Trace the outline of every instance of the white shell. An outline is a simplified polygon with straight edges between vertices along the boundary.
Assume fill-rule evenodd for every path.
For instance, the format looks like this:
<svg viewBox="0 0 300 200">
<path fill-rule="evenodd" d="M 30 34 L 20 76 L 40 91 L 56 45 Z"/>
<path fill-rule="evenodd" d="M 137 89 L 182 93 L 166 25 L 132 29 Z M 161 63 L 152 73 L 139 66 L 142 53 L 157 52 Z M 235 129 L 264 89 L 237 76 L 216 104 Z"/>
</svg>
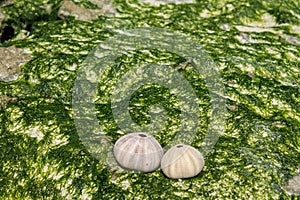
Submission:
<svg viewBox="0 0 300 200">
<path fill-rule="evenodd" d="M 161 161 L 161 168 L 164 174 L 168 177 L 172 179 L 186 178 L 190 178 L 195 176 L 199 174 L 203 168 L 204 164 L 204 159 L 201 153 L 196 149 L 188 145 L 180 144 L 177 145 L 169 149 L 164 155 Z"/>
<path fill-rule="evenodd" d="M 154 171 L 159 168 L 161 159 L 163 155 L 163 150 L 161 146 L 154 137 L 148 134 L 142 132 L 133 133 L 127 134 L 118 139 L 114 146 L 113 152 L 116 159 L 120 166 L 127 169 L 143 172 L 149 172 Z"/>
</svg>

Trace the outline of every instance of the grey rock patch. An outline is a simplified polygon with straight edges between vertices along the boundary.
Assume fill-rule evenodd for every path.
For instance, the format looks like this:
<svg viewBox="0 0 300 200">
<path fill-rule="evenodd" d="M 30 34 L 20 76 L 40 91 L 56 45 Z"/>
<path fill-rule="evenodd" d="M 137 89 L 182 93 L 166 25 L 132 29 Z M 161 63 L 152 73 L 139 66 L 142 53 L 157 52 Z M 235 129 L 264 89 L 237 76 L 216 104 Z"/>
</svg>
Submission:
<svg viewBox="0 0 300 200">
<path fill-rule="evenodd" d="M 288 193 L 293 194 L 300 195 L 300 165 L 299 167 L 299 174 L 296 175 L 287 182 L 286 184 L 282 186 Z"/>
<path fill-rule="evenodd" d="M 0 37 L 2 35 L 3 29 L 3 25 L 5 21 L 6 18 L 0 6 Z"/>
<path fill-rule="evenodd" d="M 15 80 L 21 75 L 21 71 L 20 66 L 31 59 L 31 56 L 27 54 L 24 53 L 26 52 L 22 49 L 17 48 L 14 46 L 10 46 L 12 47 L 1 47 L 0 50 L 0 59 L 1 57 L 0 64 L 0 81 L 4 81 L 7 82 Z"/>
<path fill-rule="evenodd" d="M 2 0 L 4 1 L 0 1 L 0 7 L 6 6 L 7 5 L 14 4 L 14 1 L 12 0 Z"/>
<path fill-rule="evenodd" d="M 280 34 L 278 35 L 287 41 L 287 42 L 293 45 L 299 46 L 300 44 L 300 38 L 298 37 L 284 34 Z"/>
<path fill-rule="evenodd" d="M 74 16 L 77 20 L 84 21 L 90 21 L 94 19 L 97 19 L 99 15 L 110 16 L 116 16 L 117 14 L 115 7 L 112 5 L 112 1 L 110 0 L 106 0 L 102 1 L 98 0 L 90 0 L 92 3 L 97 5 L 102 9 L 90 9 L 78 6 L 71 1 L 69 0 L 64 0 L 62 5 L 60 8 L 58 13 L 59 17 L 63 18 L 63 19 L 67 17 L 68 16 Z"/>
</svg>

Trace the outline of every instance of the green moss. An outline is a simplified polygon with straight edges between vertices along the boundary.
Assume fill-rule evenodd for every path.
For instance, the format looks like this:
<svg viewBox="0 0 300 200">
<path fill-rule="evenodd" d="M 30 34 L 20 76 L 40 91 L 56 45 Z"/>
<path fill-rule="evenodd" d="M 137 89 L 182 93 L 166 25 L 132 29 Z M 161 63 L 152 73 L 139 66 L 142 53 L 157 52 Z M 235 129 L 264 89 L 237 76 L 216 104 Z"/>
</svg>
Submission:
<svg viewBox="0 0 300 200">
<path fill-rule="evenodd" d="M 195 4 L 169 4 L 157 6 L 139 3 L 135 0 L 113 2 L 120 13 L 119 17 L 111 18 L 101 17 L 91 22 L 82 22 L 69 18 L 65 21 L 56 19 L 60 1 L 49 1 L 53 8 L 50 13 L 40 8 L 45 2 L 19 1 L 3 8 L 8 18 L 8 23 L 20 30 L 30 25 L 29 35 L 22 39 L 15 38 L 1 45 L 9 46 L 13 45 L 31 50 L 33 59 L 22 66 L 22 75 L 18 80 L 11 82 L 0 82 L 0 186 L 1 197 L 8 199 L 62 199 L 71 198 L 110 199 L 255 199 L 296 199 L 300 197 L 287 194 L 280 186 L 297 173 L 297 167 L 300 162 L 300 108 L 299 67 L 300 46 L 281 35 L 293 36 L 297 42 L 300 34 L 292 31 L 295 26 L 299 25 L 297 3 L 290 1 L 279 3 L 272 1 L 262 3 L 255 0 L 238 2 L 226 1 L 199 1 Z M 86 148 L 77 133 L 72 106 L 73 85 L 78 71 L 86 57 L 93 48 L 122 31 L 141 27 L 156 27 L 179 31 L 194 39 L 201 45 L 218 67 L 226 92 L 223 97 L 226 101 L 227 106 L 225 130 L 212 150 L 205 158 L 206 163 L 203 171 L 196 178 L 184 180 L 169 180 L 160 171 L 144 174 L 117 170 L 102 160 L 97 160 Z M 95 107 L 98 123 L 111 143 L 117 140 L 123 133 L 113 117 L 110 98 L 115 85 L 122 76 L 135 67 L 150 63 L 172 66 L 190 83 L 199 99 L 199 126 L 192 145 L 200 150 L 210 121 L 211 101 L 208 89 L 201 75 L 190 66 L 178 69 L 178 65 L 186 60 L 179 55 L 159 49 L 134 49 L 119 57 L 98 80 Z M 128 111 L 135 122 L 141 126 L 152 122 L 151 108 L 158 104 L 165 109 L 167 117 L 162 130 L 155 136 L 164 147 L 178 132 L 181 111 L 176 97 L 168 88 L 153 84 L 147 84 L 135 91 L 131 97 Z M 278 22 L 274 27 L 259 27 L 265 31 L 253 30 L 253 22 L 262 23 L 261 16 L 267 12 Z M 95 145 L 101 153 L 103 147 L 100 143 Z"/>
<path fill-rule="evenodd" d="M 5 22 L 5 26 L 12 27 L 14 30 L 14 35 L 16 35 L 22 30 L 26 30 L 30 31 L 32 27 L 36 22 L 43 21 L 52 21 L 57 20 L 58 9 L 61 5 L 62 0 L 39 0 L 35 1 L 27 0 L 22 1 L 15 1 L 11 4 L 1 7 L 1 9 L 6 16 L 7 16 Z"/>
</svg>

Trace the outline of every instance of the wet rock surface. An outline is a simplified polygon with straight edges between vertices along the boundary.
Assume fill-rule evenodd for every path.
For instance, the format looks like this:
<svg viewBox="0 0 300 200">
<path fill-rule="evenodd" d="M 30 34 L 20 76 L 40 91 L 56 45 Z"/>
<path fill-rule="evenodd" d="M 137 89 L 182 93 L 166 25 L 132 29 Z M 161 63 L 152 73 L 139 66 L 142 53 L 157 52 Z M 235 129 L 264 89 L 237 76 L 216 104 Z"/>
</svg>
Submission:
<svg viewBox="0 0 300 200">
<path fill-rule="evenodd" d="M 31 59 L 30 55 L 24 53 L 24 50 L 14 47 L 16 46 L 13 46 L 9 47 L 0 47 L 0 59 L 1 57 L 0 64 L 0 81 L 4 81 L 7 82 L 15 80 L 21 75 L 21 71 L 20 66 Z"/>
<path fill-rule="evenodd" d="M 96 18 L 101 15 L 108 16 L 116 16 L 117 12 L 112 4 L 111 0 L 99 1 L 101 0 L 92 0 L 91 3 L 93 3 L 99 7 L 101 8 L 99 9 L 91 9 L 85 8 L 81 6 L 76 5 L 76 4 L 69 0 L 64 0 L 58 12 L 58 16 L 63 19 L 67 17 L 68 16 L 73 16 L 77 19 L 83 21 L 90 21 L 94 19 L 98 19 Z"/>
<path fill-rule="evenodd" d="M 299 168 L 299 174 L 294 176 L 295 177 L 293 177 L 284 185 L 283 186 L 284 189 L 291 194 L 300 195 L 300 165 Z"/>
<path fill-rule="evenodd" d="M 4 180 L 0 192 L 4 198 L 13 199 L 17 196 L 32 199 L 46 196 L 50 199 L 72 199 L 76 198 L 113 199 L 116 193 L 125 199 L 175 199 L 180 198 L 209 199 L 247 199 L 251 198 L 264 199 L 289 199 L 298 198 L 300 193 L 300 176 L 296 165 L 299 163 L 299 142 L 300 46 L 300 28 L 298 11 L 293 9 L 299 7 L 293 0 L 283 5 L 275 1 L 269 4 L 253 0 L 246 2 L 202 1 L 188 0 L 129 0 L 123 1 L 79 0 L 73 1 L 39 0 L 31 2 L 27 0 L 13 1 L 0 1 L 0 34 L 8 20 L 18 23 L 10 27 L 22 29 L 0 44 L 0 123 L 3 127 L 0 137 L 0 180 Z M 227 109 L 227 119 L 226 130 L 221 136 L 212 153 L 206 157 L 206 166 L 200 176 L 194 179 L 174 182 L 167 179 L 158 172 L 151 174 L 137 174 L 120 171 L 111 153 L 103 161 L 101 152 L 107 152 L 107 145 L 125 133 L 118 130 L 109 111 L 109 94 L 105 92 L 111 90 L 123 67 L 130 70 L 134 66 L 140 66 L 140 60 L 176 66 L 182 61 L 163 51 L 143 49 L 127 53 L 119 66 L 113 66 L 101 83 L 101 98 L 97 96 L 96 106 L 100 126 L 104 127 L 103 136 L 95 135 L 95 143 L 90 144 L 97 156 L 91 154 L 83 146 L 77 135 L 72 110 L 72 90 L 78 68 L 92 49 L 117 33 L 126 34 L 126 30 L 136 29 L 142 27 L 159 27 L 164 29 L 181 31 L 188 36 L 194 37 L 206 49 L 218 67 L 226 89 Z M 165 91 L 155 88 L 153 95 L 151 89 L 147 88 L 132 99 L 141 111 L 135 112 L 134 105 L 130 108 L 137 121 L 149 111 L 142 106 L 148 106 L 146 96 L 157 96 Z M 181 65 L 175 69 L 188 76 L 201 96 L 206 92 L 191 66 Z M 178 108 L 174 106 L 167 131 L 158 136 L 162 142 L 173 136 L 171 131 L 177 130 L 175 125 Z M 200 149 L 205 128 L 201 127 L 194 145 Z M 200 103 L 208 107 L 201 109 L 202 114 L 209 108 L 209 98 Z M 205 114 L 201 119 L 204 125 L 210 121 Z M 173 101 L 172 97 L 158 102 Z M 174 41 L 178 47 L 182 41 Z M 23 69 L 20 67 L 32 59 Z M 35 53 L 27 53 L 26 48 Z M 8 12 L 3 12 L 3 5 Z"/>
</svg>

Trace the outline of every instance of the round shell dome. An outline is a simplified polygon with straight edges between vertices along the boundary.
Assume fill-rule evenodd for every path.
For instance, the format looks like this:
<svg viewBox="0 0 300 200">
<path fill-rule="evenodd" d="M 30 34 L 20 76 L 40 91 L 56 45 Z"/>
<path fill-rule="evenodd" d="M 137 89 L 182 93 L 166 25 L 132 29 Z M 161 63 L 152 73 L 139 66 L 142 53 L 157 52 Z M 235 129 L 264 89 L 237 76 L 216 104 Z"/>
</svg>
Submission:
<svg viewBox="0 0 300 200">
<path fill-rule="evenodd" d="M 199 151 L 192 147 L 188 145 L 180 144 L 177 145 L 169 149 L 164 155 L 161 161 L 161 168 L 164 174 L 171 179 L 188 178 L 198 175 L 203 168 L 204 164 L 204 159 L 202 155 Z"/>
<path fill-rule="evenodd" d="M 127 134 L 118 139 L 114 146 L 113 152 L 116 159 L 120 166 L 127 169 L 143 172 L 149 172 L 154 171 L 159 168 L 161 159 L 163 155 L 163 150 L 161 146 L 154 137 L 148 134 L 142 132 L 133 133 Z"/>
</svg>

